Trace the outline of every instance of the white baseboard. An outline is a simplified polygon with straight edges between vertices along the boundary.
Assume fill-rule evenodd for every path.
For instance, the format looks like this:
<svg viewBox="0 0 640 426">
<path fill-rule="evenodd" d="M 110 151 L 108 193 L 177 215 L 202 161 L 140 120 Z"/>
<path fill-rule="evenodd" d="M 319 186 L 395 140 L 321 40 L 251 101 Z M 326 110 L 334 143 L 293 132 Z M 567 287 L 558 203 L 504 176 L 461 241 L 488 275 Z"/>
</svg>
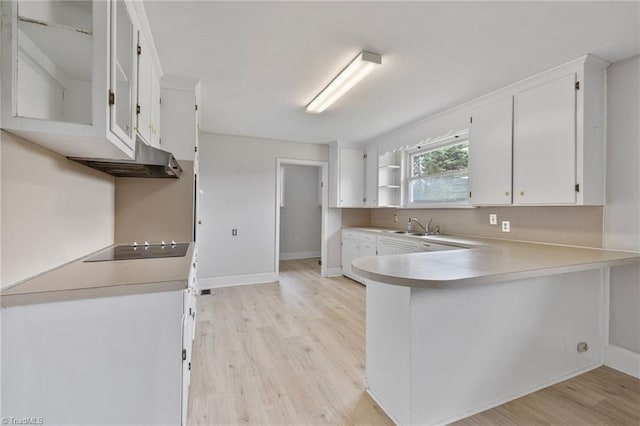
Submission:
<svg viewBox="0 0 640 426">
<path fill-rule="evenodd" d="M 198 289 L 205 289 L 252 284 L 269 283 L 278 281 L 278 275 L 272 271 L 268 273 L 264 273 L 243 275 L 228 276 L 224 277 L 200 278 L 198 280 Z"/>
<path fill-rule="evenodd" d="M 640 378 L 640 354 L 628 350 L 614 345 L 608 345 L 604 350 L 604 364 L 609 367 L 638 378 Z"/>
<path fill-rule="evenodd" d="M 279 259 L 282 260 L 306 259 L 311 258 L 321 257 L 321 251 L 305 251 L 303 252 L 296 252 L 280 253 Z"/>
<path fill-rule="evenodd" d="M 340 267 L 336 267 L 332 268 L 327 268 L 327 276 L 330 277 L 335 277 L 342 276 L 342 268 Z"/>
</svg>

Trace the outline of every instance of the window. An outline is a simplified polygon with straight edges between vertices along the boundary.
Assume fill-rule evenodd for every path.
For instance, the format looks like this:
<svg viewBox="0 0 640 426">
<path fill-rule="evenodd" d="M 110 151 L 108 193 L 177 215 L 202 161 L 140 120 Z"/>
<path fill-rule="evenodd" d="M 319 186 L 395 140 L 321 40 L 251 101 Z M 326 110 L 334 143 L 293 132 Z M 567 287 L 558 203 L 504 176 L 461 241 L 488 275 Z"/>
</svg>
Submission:
<svg viewBox="0 0 640 426">
<path fill-rule="evenodd" d="M 468 174 L 468 139 L 462 140 L 457 138 L 452 141 L 434 144 L 429 147 L 423 147 L 408 154 L 409 165 L 408 176 L 408 204 L 425 204 L 460 203 L 466 202 L 469 197 Z"/>
</svg>

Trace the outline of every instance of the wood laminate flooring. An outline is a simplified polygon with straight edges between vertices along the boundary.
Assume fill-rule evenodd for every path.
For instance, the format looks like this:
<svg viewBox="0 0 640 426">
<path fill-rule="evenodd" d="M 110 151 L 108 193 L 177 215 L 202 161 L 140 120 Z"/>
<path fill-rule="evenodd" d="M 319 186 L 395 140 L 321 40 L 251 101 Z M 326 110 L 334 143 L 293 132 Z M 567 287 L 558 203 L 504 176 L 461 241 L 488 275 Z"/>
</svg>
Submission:
<svg viewBox="0 0 640 426">
<path fill-rule="evenodd" d="M 317 424 L 366 425 L 392 425 L 391 421 L 365 392 L 365 287 L 347 278 L 320 278 L 318 259 L 281 261 L 279 283 L 260 284 L 213 289 L 211 295 L 199 296 L 189 401 L 188 425 L 313 425 Z M 640 426 L 640 381 L 611 369 L 602 367 L 580 376 L 463 420 L 456 425 L 621 425 Z"/>
<path fill-rule="evenodd" d="M 199 296 L 189 401 L 189 425 L 225 425 L 254 424 L 273 425 L 336 424 L 389 425 L 393 424 L 367 394 L 364 370 L 365 356 L 364 335 L 365 293 L 362 285 L 346 278 L 320 278 L 318 258 L 281 262 L 279 283 L 261 284 L 214 289 L 211 296 Z"/>
</svg>

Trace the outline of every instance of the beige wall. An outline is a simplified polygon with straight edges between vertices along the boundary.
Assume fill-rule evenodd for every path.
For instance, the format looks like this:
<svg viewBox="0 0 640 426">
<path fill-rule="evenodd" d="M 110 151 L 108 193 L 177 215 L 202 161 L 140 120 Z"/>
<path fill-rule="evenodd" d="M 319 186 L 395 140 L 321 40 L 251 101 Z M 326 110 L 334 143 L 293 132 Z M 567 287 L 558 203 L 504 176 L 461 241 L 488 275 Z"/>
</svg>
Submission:
<svg viewBox="0 0 640 426">
<path fill-rule="evenodd" d="M 494 208 L 421 210 L 405 209 L 371 209 L 371 226 L 405 229 L 409 217 L 415 217 L 424 225 L 433 217 L 433 223 L 441 227 L 442 233 L 541 242 L 597 247 L 602 247 L 602 207 L 492 207 Z M 500 226 L 489 225 L 489 213 L 497 213 L 499 223 L 503 220 L 510 221 L 511 233 L 501 233 Z M 398 214 L 399 220 L 397 224 L 393 222 L 393 214 Z"/>
<path fill-rule="evenodd" d="M 193 241 L 193 226 L 194 166 L 192 161 L 179 160 L 184 172 L 181 179 L 157 179 L 115 178 L 115 241 L 119 243 L 144 242 L 174 241 Z"/>
<path fill-rule="evenodd" d="M 1 141 L 1 247 L 2 262 L 1 281 L 3 287 L 55 267 L 112 244 L 114 232 L 114 179 L 107 175 L 70 161 L 62 156 L 23 139 L 2 131 L 0 135 Z"/>
<path fill-rule="evenodd" d="M 369 226 L 371 223 L 371 213 L 374 209 L 343 208 L 345 209 L 341 209 L 342 215 L 342 227 L 350 227 Z"/>
</svg>

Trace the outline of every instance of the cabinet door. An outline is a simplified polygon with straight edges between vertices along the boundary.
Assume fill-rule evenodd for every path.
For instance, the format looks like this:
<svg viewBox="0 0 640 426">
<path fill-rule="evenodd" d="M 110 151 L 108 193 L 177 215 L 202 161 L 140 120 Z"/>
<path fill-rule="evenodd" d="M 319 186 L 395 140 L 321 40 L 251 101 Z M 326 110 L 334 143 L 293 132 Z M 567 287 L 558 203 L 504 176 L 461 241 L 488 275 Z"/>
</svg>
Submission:
<svg viewBox="0 0 640 426">
<path fill-rule="evenodd" d="M 161 118 L 160 107 L 161 109 L 161 99 L 160 76 L 154 67 L 151 67 L 151 97 L 150 101 L 151 113 L 151 124 L 150 122 L 151 130 L 151 146 L 160 147 L 161 139 L 160 130 L 161 126 L 160 122 Z"/>
<path fill-rule="evenodd" d="M 193 91 L 171 89 L 167 88 L 162 88 L 162 106 L 161 110 L 162 122 L 162 149 L 172 152 L 177 160 L 181 160 L 194 161 L 195 157 L 196 131 L 197 121 L 196 123 L 197 112 L 195 109 L 195 95 Z"/>
<path fill-rule="evenodd" d="M 348 148 L 340 148 L 339 171 L 339 207 L 363 207 L 364 191 L 364 153 L 362 149 Z"/>
<path fill-rule="evenodd" d="M 377 147 L 371 147 L 366 150 L 365 169 L 365 201 L 364 203 L 366 207 L 378 207 L 378 152 Z"/>
<path fill-rule="evenodd" d="M 93 5 L 91 1 L 22 1 L 18 2 L 3 2 L 3 50 L 15 56 L 10 60 L 5 56 L 7 64 L 3 70 L 7 77 L 14 73 L 12 81 L 3 81 L 5 93 L 2 98 L 12 99 L 11 104 L 4 103 L 5 111 L 15 117 L 26 117 L 50 122 L 52 130 L 59 126 L 59 122 L 92 125 L 92 102 L 94 39 Z M 7 96 L 8 89 L 15 89 Z M 17 8 L 13 16 L 12 8 Z M 4 34 L 13 30 L 14 34 Z M 58 128 L 70 128 L 64 125 Z M 95 36 L 100 39 L 100 33 Z"/>
<path fill-rule="evenodd" d="M 342 244 L 342 270 L 343 274 L 348 275 L 353 275 L 352 269 L 351 265 L 352 261 L 359 257 L 359 241 L 352 239 L 343 239 Z"/>
<path fill-rule="evenodd" d="M 516 94 L 515 100 L 514 151 L 514 204 L 574 204 L 576 200 L 575 184 L 576 180 L 576 110 L 575 73 L 567 75 Z"/>
<path fill-rule="evenodd" d="M 137 108 L 138 106 L 136 131 L 146 142 L 151 143 L 151 119 L 152 107 L 151 103 L 152 79 L 152 72 L 153 68 L 150 54 L 147 48 L 147 44 L 143 35 L 139 30 L 138 35 L 138 70 L 137 77 L 138 81 L 137 90 Z"/>
<path fill-rule="evenodd" d="M 512 201 L 512 150 L 513 100 L 511 96 L 488 104 L 473 111 L 471 123 L 469 147 L 469 183 L 472 205 L 509 205 Z"/>
<path fill-rule="evenodd" d="M 181 406 L 181 413 L 182 425 L 187 425 L 188 399 L 190 380 L 190 362 L 191 348 L 190 335 L 191 332 L 190 327 L 190 318 L 186 314 L 183 318 L 183 348 L 182 371 L 182 375 Z"/>
<path fill-rule="evenodd" d="M 116 0 L 112 2 L 111 49 L 111 98 L 109 102 L 111 106 L 110 117 L 110 129 L 116 136 L 128 145 L 133 146 L 134 138 L 134 123 L 135 117 L 134 102 L 136 93 L 134 83 L 135 71 L 135 30 L 127 6 L 123 0 Z"/>
<path fill-rule="evenodd" d="M 376 244 L 372 242 L 361 242 L 360 244 L 359 257 L 372 256 L 376 256 L 377 252 L 376 248 Z"/>
</svg>

